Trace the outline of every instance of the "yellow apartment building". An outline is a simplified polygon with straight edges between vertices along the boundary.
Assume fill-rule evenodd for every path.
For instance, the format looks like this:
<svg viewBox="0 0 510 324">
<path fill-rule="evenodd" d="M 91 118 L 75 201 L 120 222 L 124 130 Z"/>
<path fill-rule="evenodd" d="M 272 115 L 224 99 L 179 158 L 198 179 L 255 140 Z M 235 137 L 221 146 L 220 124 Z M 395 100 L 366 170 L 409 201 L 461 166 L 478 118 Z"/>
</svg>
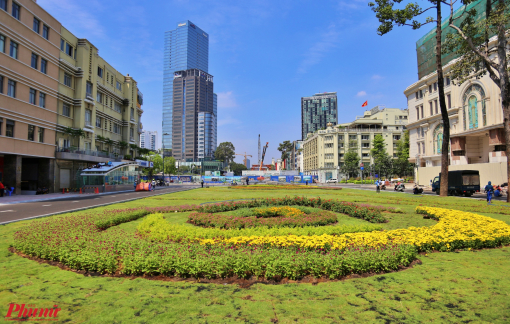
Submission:
<svg viewBox="0 0 510 324">
<path fill-rule="evenodd" d="M 351 148 L 356 150 L 360 159 L 360 163 L 364 163 L 367 165 L 374 163 L 370 154 L 373 141 L 376 135 L 381 135 L 385 141 L 386 145 L 386 150 L 389 156 L 396 157 L 396 153 L 397 143 L 402 137 L 408 121 L 408 113 L 407 109 L 390 108 L 385 108 L 381 106 L 377 106 L 369 111 L 365 111 L 363 116 L 359 116 L 353 122 L 336 125 L 328 124 L 328 128 L 311 133 L 308 133 L 306 140 L 303 141 L 303 170 L 305 175 L 318 175 L 320 182 L 324 182 L 329 179 L 333 178 L 340 179 L 343 175 L 340 170 L 344 162 L 344 154 Z"/>
<path fill-rule="evenodd" d="M 60 38 L 59 90 L 56 143 L 57 147 L 55 173 L 55 189 L 70 188 L 76 187 L 76 177 L 79 172 L 86 167 L 97 162 L 120 161 L 125 158 L 132 158 L 135 154 L 129 145 L 139 146 L 140 121 L 142 113 L 143 96 L 137 87 L 137 83 L 129 74 L 124 75 L 99 56 L 99 50 L 86 39 L 79 39 L 62 26 Z"/>
</svg>

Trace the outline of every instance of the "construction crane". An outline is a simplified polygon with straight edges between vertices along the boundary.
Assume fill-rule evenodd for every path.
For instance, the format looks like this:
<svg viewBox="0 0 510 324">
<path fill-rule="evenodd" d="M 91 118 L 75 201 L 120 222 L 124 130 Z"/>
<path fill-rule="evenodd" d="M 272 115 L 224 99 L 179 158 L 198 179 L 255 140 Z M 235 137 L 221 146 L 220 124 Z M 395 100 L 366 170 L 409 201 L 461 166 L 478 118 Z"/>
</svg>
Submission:
<svg viewBox="0 0 510 324">
<path fill-rule="evenodd" d="M 262 169 L 263 162 L 266 152 L 266 151 L 268 147 L 269 142 L 266 142 L 266 144 L 263 148 L 263 151 L 262 156 L 260 161 L 259 170 L 260 172 Z"/>
<path fill-rule="evenodd" d="M 243 154 L 234 154 L 237 155 L 244 156 L 244 160 L 243 160 L 245 168 L 246 166 L 247 168 L 247 158 L 248 156 L 251 157 L 253 156 L 251 155 L 246 154 L 246 152 Z"/>
</svg>

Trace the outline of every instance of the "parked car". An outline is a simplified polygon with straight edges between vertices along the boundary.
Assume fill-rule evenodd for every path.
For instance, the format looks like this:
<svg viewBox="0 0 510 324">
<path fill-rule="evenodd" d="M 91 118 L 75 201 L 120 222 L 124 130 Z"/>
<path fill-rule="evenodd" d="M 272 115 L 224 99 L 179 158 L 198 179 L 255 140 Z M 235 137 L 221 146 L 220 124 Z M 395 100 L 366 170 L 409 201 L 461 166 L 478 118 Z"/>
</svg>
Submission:
<svg viewBox="0 0 510 324">
<path fill-rule="evenodd" d="M 479 171 L 473 170 L 461 170 L 457 171 L 448 171 L 448 195 L 465 195 L 467 198 L 477 192 L 480 192 L 480 180 Z M 441 172 L 439 176 L 435 177 L 432 184 L 432 192 L 436 192 L 436 194 L 440 194 L 440 184 Z"/>
<path fill-rule="evenodd" d="M 325 182 L 328 183 L 338 183 L 338 180 L 336 178 L 332 178 L 330 179 L 329 179 Z"/>
</svg>

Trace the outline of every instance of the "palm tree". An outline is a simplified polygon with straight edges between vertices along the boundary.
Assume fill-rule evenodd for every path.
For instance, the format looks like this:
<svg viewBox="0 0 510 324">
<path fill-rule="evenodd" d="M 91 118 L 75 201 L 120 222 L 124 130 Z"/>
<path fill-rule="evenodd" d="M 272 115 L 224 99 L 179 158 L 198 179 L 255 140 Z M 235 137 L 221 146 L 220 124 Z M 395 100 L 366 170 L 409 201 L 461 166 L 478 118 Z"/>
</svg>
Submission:
<svg viewBox="0 0 510 324">
<path fill-rule="evenodd" d="M 111 152 L 112 147 L 114 143 L 114 141 L 108 138 L 104 140 L 106 141 L 105 142 L 109 147 L 108 151 Z"/>
<path fill-rule="evenodd" d="M 128 146 L 132 149 L 130 150 L 133 150 L 133 157 L 134 159 L 136 155 L 136 151 L 140 149 L 139 148 L 136 144 L 131 144 Z"/>
<path fill-rule="evenodd" d="M 124 141 L 120 141 L 118 144 L 118 145 L 122 152 L 130 145 L 128 143 Z"/>
</svg>

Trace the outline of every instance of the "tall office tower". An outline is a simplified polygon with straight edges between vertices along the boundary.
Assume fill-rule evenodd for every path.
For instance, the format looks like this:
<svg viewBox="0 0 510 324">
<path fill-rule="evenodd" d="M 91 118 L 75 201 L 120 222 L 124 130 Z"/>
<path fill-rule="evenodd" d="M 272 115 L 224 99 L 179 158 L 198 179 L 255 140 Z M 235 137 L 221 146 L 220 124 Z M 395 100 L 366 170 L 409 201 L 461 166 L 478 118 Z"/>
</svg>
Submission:
<svg viewBox="0 0 510 324">
<path fill-rule="evenodd" d="M 338 123 L 337 104 L 337 92 L 325 92 L 323 93 L 318 93 L 311 97 L 301 97 L 301 104 L 302 126 L 302 140 L 306 139 L 308 133 L 312 133 L 319 129 L 326 128 L 328 123 L 335 125 Z"/>
<path fill-rule="evenodd" d="M 213 149 L 210 144 L 212 144 L 213 132 L 215 123 L 214 106 L 213 77 L 207 73 L 198 69 L 189 69 L 187 70 L 174 72 L 173 89 L 173 113 L 172 136 L 173 147 L 172 152 L 173 157 L 178 161 L 185 162 L 196 162 L 200 159 L 208 158 L 212 157 Z"/>
<path fill-rule="evenodd" d="M 173 149 L 173 144 L 172 140 L 173 136 L 173 87 L 174 73 L 177 71 L 183 71 L 191 69 L 198 69 L 204 72 L 208 73 L 208 49 L 209 43 L 208 34 L 189 21 L 178 22 L 177 29 L 165 32 L 164 71 L 163 98 L 163 114 L 162 127 L 163 133 L 162 138 L 165 149 Z"/>
<path fill-rule="evenodd" d="M 158 133 L 157 131 L 153 131 L 143 130 L 141 134 L 140 135 L 140 147 L 142 148 L 146 148 L 154 151 L 159 149 L 158 140 Z"/>
</svg>

